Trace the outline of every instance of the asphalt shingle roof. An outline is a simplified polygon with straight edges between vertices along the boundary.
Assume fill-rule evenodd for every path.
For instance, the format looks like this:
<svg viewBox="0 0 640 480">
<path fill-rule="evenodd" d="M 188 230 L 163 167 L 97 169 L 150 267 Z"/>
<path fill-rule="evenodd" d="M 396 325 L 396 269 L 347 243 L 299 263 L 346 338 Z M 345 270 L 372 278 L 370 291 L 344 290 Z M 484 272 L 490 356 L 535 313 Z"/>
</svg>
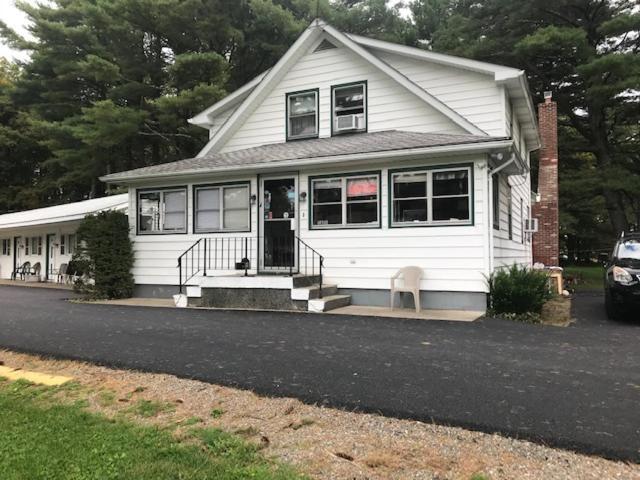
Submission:
<svg viewBox="0 0 640 480">
<path fill-rule="evenodd" d="M 159 176 L 201 171 L 206 172 L 213 171 L 217 168 L 242 167 L 285 161 L 370 153 L 429 147 L 446 146 L 488 142 L 505 139 L 505 137 L 495 137 L 464 134 L 459 135 L 412 132 L 391 130 L 387 131 L 302 140 L 274 144 L 270 144 L 224 153 L 218 153 L 116 173 L 102 177 L 106 181 L 115 181 L 131 179 L 148 175 Z"/>
</svg>

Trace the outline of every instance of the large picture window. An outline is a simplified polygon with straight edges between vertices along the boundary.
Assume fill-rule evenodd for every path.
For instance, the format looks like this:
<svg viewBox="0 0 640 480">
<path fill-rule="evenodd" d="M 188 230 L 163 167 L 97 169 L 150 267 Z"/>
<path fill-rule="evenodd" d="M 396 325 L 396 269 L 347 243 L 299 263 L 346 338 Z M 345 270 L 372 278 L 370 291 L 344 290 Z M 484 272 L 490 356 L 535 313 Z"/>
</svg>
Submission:
<svg viewBox="0 0 640 480">
<path fill-rule="evenodd" d="M 293 139 L 312 138 L 318 136 L 318 90 L 311 90 L 309 91 L 287 94 L 287 140 Z"/>
<path fill-rule="evenodd" d="M 312 197 L 312 203 L 311 207 L 312 219 L 311 223 L 313 228 L 368 227 L 379 227 L 379 174 L 364 174 L 312 179 L 311 181 Z"/>
<path fill-rule="evenodd" d="M 195 212 L 194 219 L 194 228 L 197 233 L 224 231 L 248 231 L 250 214 L 249 189 L 249 184 L 237 184 L 233 185 L 205 186 L 194 188 L 194 208 Z"/>
<path fill-rule="evenodd" d="M 365 82 L 351 84 L 332 87 L 333 134 L 336 134 L 366 131 L 367 127 L 367 87 Z"/>
<path fill-rule="evenodd" d="M 186 233 L 186 188 L 180 188 L 178 189 L 172 189 L 149 191 L 142 191 L 138 192 L 138 233 L 143 234 L 174 233 Z"/>
<path fill-rule="evenodd" d="M 391 226 L 398 226 L 461 224 L 471 224 L 471 167 L 460 168 L 421 170 L 397 172 L 391 174 L 391 201 L 392 205 Z"/>
</svg>

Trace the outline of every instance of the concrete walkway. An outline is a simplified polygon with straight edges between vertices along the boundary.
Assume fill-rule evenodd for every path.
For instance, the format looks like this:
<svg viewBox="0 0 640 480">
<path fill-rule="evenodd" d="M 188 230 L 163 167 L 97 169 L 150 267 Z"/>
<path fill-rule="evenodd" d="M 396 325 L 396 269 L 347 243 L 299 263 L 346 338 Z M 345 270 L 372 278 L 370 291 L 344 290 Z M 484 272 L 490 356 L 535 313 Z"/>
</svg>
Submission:
<svg viewBox="0 0 640 480">
<path fill-rule="evenodd" d="M 396 308 L 392 310 L 388 307 L 366 306 L 362 306 L 350 305 L 350 306 L 334 309 L 324 314 L 331 314 L 372 317 L 382 317 L 402 319 L 435 320 L 458 321 L 469 322 L 474 321 L 483 316 L 484 312 L 453 310 L 421 310 L 419 313 L 412 309 L 402 308 Z M 176 308 L 172 299 L 154 298 L 131 298 L 127 299 L 87 301 L 87 303 L 124 306 L 155 307 Z M 217 310 L 254 311 L 276 311 L 274 310 L 228 309 L 229 308 L 221 309 L 205 307 L 191 307 L 195 309 Z"/>
</svg>

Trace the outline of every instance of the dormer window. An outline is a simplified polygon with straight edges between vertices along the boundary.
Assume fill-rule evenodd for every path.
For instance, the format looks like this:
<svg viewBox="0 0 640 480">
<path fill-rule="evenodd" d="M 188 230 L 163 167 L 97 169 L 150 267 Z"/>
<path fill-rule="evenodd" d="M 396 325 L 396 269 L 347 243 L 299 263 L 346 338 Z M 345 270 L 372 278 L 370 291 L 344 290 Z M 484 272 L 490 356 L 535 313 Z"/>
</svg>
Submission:
<svg viewBox="0 0 640 480">
<path fill-rule="evenodd" d="M 336 86 L 332 88 L 332 110 L 333 114 L 332 123 L 332 128 L 333 134 L 360 132 L 367 130 L 367 89 L 366 82 L 358 82 L 358 83 Z"/>
<path fill-rule="evenodd" d="M 314 138 L 318 136 L 318 90 L 310 90 L 308 91 L 298 92 L 287 94 L 287 140 L 310 138 Z"/>
</svg>

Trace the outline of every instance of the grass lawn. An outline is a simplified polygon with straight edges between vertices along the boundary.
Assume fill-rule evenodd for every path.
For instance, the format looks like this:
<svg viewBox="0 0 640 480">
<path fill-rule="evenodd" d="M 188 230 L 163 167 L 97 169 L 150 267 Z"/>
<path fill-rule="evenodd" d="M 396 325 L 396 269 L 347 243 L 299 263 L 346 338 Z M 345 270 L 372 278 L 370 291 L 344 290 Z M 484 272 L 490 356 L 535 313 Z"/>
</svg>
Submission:
<svg viewBox="0 0 640 480">
<path fill-rule="evenodd" d="M 576 282 L 575 287 L 577 291 L 584 290 L 599 290 L 603 288 L 603 283 L 604 267 L 597 265 L 593 266 L 570 266 L 564 267 L 564 275 L 570 275 L 576 278 Z"/>
<path fill-rule="evenodd" d="M 67 390 L 75 388 L 73 384 L 55 388 L 36 386 L 22 381 L 10 382 L 0 378 L 0 480 L 32 479 L 68 479 L 72 480 L 99 479 L 214 479 L 218 480 L 263 479 L 291 480 L 303 478 L 290 469 L 265 459 L 258 451 L 257 447 L 239 438 L 216 429 L 193 428 L 187 438 L 176 439 L 168 428 L 138 425 L 126 419 L 112 419 L 86 411 L 81 394 L 75 397 L 75 403 L 61 400 Z"/>
</svg>

